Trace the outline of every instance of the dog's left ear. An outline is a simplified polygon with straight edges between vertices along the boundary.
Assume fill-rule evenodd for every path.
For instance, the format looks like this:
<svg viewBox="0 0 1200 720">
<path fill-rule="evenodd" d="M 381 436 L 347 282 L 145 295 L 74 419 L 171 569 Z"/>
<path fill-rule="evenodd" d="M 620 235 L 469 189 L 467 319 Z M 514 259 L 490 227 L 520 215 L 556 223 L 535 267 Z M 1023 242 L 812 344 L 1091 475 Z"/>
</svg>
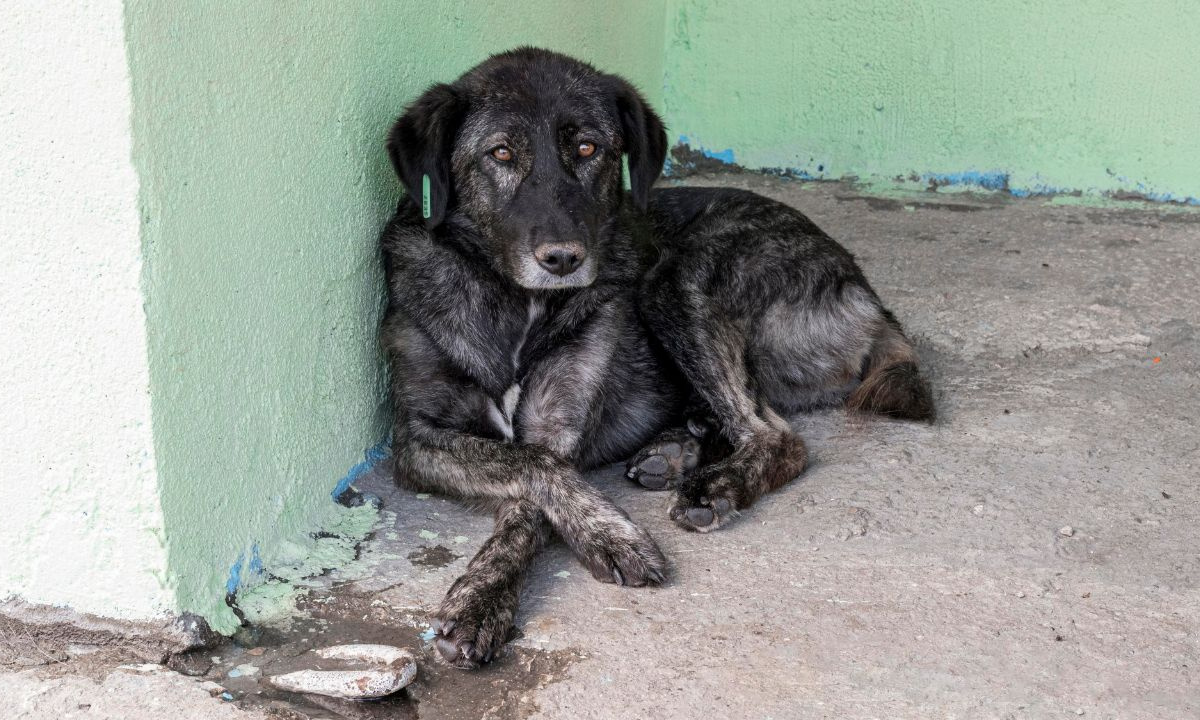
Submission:
<svg viewBox="0 0 1200 720">
<path fill-rule="evenodd" d="M 667 136 L 662 121 L 638 91 L 626 81 L 615 78 L 614 98 L 622 129 L 623 141 L 628 158 L 631 194 L 635 204 L 639 209 L 646 210 L 651 187 L 661 174 L 667 151 Z"/>
<path fill-rule="evenodd" d="M 386 144 L 393 165 L 408 193 L 420 206 L 424 200 L 424 177 L 429 177 L 428 210 L 425 220 L 427 229 L 435 227 L 444 219 L 452 190 L 450 165 L 453 144 L 465 111 L 465 102 L 454 88 L 445 84 L 438 84 L 431 87 L 407 108 L 391 129 Z"/>
</svg>

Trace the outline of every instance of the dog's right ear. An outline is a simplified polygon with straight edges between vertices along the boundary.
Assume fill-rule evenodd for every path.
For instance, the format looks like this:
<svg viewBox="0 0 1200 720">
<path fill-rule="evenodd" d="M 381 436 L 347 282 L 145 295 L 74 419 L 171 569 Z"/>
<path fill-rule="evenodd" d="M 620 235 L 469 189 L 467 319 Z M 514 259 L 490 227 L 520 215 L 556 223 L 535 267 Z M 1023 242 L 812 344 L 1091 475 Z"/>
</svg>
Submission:
<svg viewBox="0 0 1200 720">
<path fill-rule="evenodd" d="M 388 152 L 396 172 L 411 198 L 422 205 L 424 177 L 428 177 L 428 210 L 425 221 L 427 229 L 435 227 L 444 219 L 452 190 L 450 161 L 453 144 L 465 111 L 465 102 L 454 88 L 445 84 L 437 84 L 430 88 L 406 109 L 392 127 L 386 143 Z"/>
</svg>

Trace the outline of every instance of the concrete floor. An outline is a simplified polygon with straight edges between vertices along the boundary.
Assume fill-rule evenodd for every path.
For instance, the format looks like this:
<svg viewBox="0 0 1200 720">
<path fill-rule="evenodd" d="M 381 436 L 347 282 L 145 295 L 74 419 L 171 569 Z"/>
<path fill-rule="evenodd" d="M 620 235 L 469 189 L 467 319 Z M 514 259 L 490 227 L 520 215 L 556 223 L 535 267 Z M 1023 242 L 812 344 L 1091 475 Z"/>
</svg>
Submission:
<svg viewBox="0 0 1200 720">
<path fill-rule="evenodd" d="M 943 192 L 872 197 L 845 183 L 804 184 L 747 174 L 691 179 L 690 183 L 744 185 L 795 204 L 857 255 L 871 282 L 915 338 L 937 393 L 941 417 L 935 427 L 852 418 L 837 410 L 794 419 L 816 458 L 806 474 L 716 534 L 687 534 L 667 520 L 668 496 L 633 488 L 614 467 L 594 479 L 655 536 L 675 565 L 669 585 L 655 589 L 627 589 L 596 583 L 560 545 L 543 555 L 533 574 L 518 621 L 521 636 L 493 666 L 472 675 L 440 667 L 422 639 L 423 621 L 488 532 L 491 522 L 442 499 L 397 491 L 375 476 L 363 485 L 384 498 L 383 523 L 353 568 L 330 571 L 302 605 L 302 617 L 213 652 L 222 658 L 206 674 L 238 699 L 224 706 L 190 678 L 139 669 L 92 673 L 105 684 L 44 669 L 0 674 L 0 692 L 19 717 L 104 717 L 95 708 L 71 713 L 63 698 L 116 694 L 148 701 L 170 691 L 170 712 L 128 709 L 108 717 L 256 717 L 265 711 L 291 717 L 550 718 L 1200 718 L 1200 402 L 1200 212 L 1070 205 Z M 310 645 L 345 640 L 381 640 L 405 644 L 423 652 L 422 675 L 406 697 L 381 705 L 325 704 L 264 692 L 255 678 L 230 679 L 227 668 L 250 661 L 264 668 Z"/>
</svg>

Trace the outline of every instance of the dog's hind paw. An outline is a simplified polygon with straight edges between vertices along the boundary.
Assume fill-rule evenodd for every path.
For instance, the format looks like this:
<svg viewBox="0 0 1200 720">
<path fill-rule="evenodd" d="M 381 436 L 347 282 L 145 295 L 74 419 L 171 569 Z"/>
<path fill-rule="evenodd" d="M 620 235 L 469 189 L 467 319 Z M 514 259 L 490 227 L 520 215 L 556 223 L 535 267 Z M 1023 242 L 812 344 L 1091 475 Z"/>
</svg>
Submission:
<svg viewBox="0 0 1200 720">
<path fill-rule="evenodd" d="M 681 495 L 670 511 L 670 518 L 684 528 L 699 532 L 708 532 L 719 528 L 738 514 L 734 501 L 727 497 L 702 497 L 692 501 Z"/>
<path fill-rule="evenodd" d="M 651 490 L 665 490 L 675 487 L 685 474 L 695 468 L 699 462 L 700 454 L 700 442 L 696 437 L 684 430 L 667 432 L 636 454 L 627 464 L 626 477 Z"/>
<path fill-rule="evenodd" d="M 727 458 L 698 468 L 680 485 L 676 501 L 670 512 L 671 519 L 688 530 L 707 532 L 717 529 L 738 515 L 738 511 L 748 508 L 765 493 L 775 490 L 801 473 L 807 464 L 807 449 L 801 437 L 787 430 L 762 434 L 739 447 Z"/>
</svg>

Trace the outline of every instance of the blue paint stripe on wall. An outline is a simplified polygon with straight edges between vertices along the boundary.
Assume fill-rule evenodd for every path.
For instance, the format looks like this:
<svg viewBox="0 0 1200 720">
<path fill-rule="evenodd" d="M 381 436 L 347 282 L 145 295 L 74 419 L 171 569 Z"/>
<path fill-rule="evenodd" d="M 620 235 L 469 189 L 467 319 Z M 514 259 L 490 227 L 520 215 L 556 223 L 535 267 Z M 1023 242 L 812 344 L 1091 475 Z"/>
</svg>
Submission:
<svg viewBox="0 0 1200 720">
<path fill-rule="evenodd" d="M 991 190 L 1007 190 L 1009 186 L 1009 174 L 1001 171 L 988 171 L 969 170 L 961 172 L 946 174 L 929 173 L 923 176 L 925 182 L 940 185 L 959 185 L 976 186 Z"/>
<path fill-rule="evenodd" d="M 331 494 L 335 501 L 356 481 L 368 472 L 379 462 L 387 458 L 390 454 L 389 441 L 385 440 L 365 451 L 363 461 L 355 465 L 337 484 Z"/>
<path fill-rule="evenodd" d="M 241 577 L 244 560 L 244 554 L 240 554 L 230 570 L 229 577 L 227 581 L 226 588 L 227 595 L 233 595 L 241 584 Z"/>
<path fill-rule="evenodd" d="M 918 176 L 925 185 L 975 187 L 993 191 L 1006 192 L 1017 198 L 1078 194 L 1082 190 L 1055 186 L 1039 182 L 1012 187 L 1010 172 L 998 170 L 985 171 L 970 169 L 951 173 L 926 173 Z M 1140 182 L 1131 182 L 1128 178 L 1117 176 L 1121 182 L 1134 185 L 1136 198 L 1161 203 L 1200 206 L 1200 198 L 1154 191 Z M 784 176 L 807 181 L 820 180 L 857 179 L 853 177 L 841 178 L 826 175 L 824 164 L 818 166 L 817 175 L 800 168 L 753 168 L 759 172 Z M 693 147 L 688 135 L 679 135 L 678 143 L 706 157 L 731 165 L 735 164 L 734 151 L 730 148 L 720 151 L 713 151 L 701 146 Z M 668 156 L 664 174 L 669 177 L 673 174 L 672 162 Z M 1124 193 L 1108 191 L 1099 193 L 1104 196 L 1120 198 Z M 1087 192 L 1096 193 L 1093 188 Z"/>
<path fill-rule="evenodd" d="M 259 551 L 259 546 L 257 542 L 252 545 L 251 552 L 251 557 L 248 568 L 252 575 L 256 577 L 261 575 L 263 571 L 263 563 Z"/>
<path fill-rule="evenodd" d="M 728 164 L 735 164 L 735 156 L 732 148 L 716 151 L 701 147 L 695 147 L 690 149 L 692 149 L 702 154 L 706 157 Z M 689 137 L 685 135 L 680 135 L 678 143 L 691 147 Z"/>
</svg>

